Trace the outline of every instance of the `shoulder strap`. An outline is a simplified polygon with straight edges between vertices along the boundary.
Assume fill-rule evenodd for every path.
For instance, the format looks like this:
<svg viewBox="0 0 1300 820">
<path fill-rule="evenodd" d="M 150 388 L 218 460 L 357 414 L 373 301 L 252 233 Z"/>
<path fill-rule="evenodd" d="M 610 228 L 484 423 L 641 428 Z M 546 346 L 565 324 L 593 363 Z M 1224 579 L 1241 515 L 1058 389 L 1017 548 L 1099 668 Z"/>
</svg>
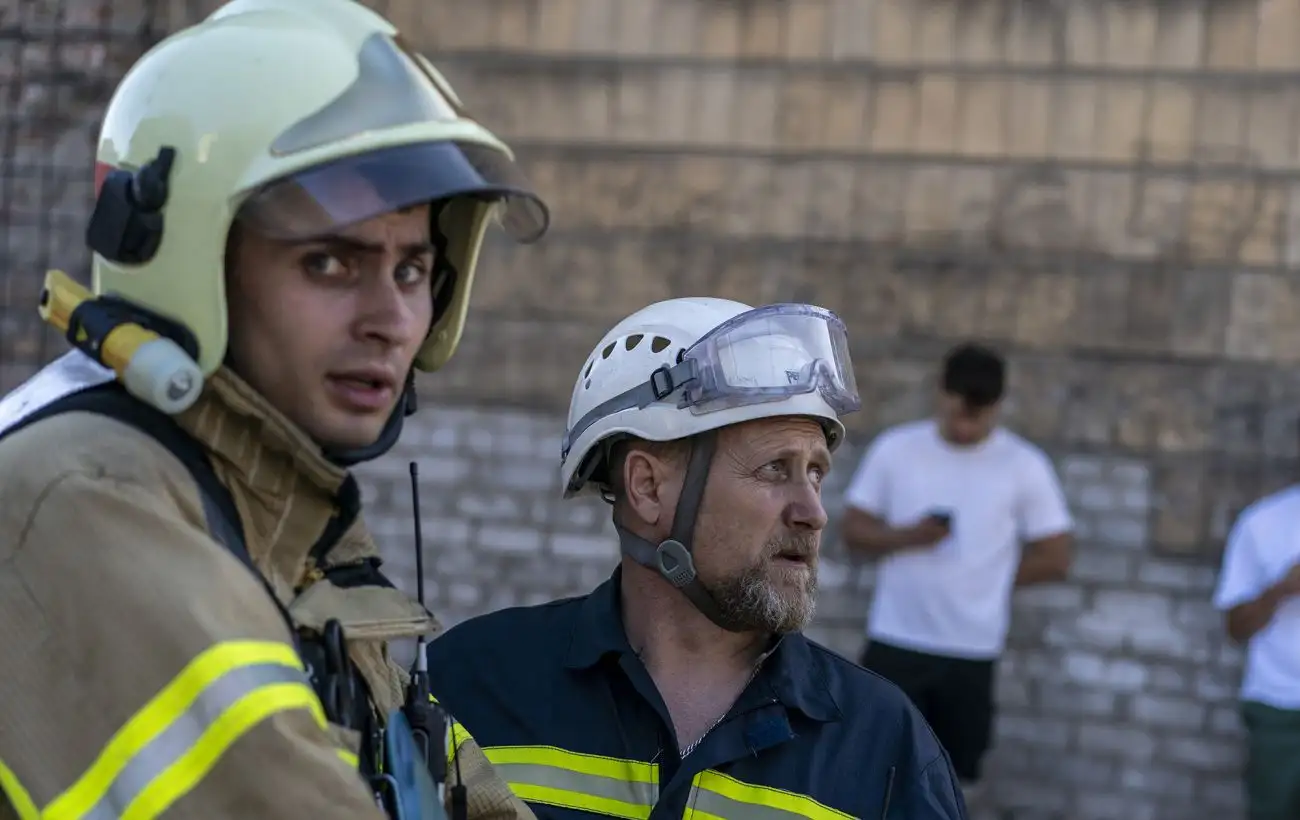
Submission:
<svg viewBox="0 0 1300 820">
<path fill-rule="evenodd" d="M 107 416 L 131 426 L 155 439 L 182 462 L 197 485 L 204 508 L 207 526 L 211 535 L 246 566 L 256 572 L 247 548 L 241 519 L 229 490 L 220 482 L 203 447 L 168 415 L 130 395 L 116 381 L 73 393 L 47 405 L 4 432 L 1 438 L 46 418 L 69 412 L 92 412 Z"/>
</svg>

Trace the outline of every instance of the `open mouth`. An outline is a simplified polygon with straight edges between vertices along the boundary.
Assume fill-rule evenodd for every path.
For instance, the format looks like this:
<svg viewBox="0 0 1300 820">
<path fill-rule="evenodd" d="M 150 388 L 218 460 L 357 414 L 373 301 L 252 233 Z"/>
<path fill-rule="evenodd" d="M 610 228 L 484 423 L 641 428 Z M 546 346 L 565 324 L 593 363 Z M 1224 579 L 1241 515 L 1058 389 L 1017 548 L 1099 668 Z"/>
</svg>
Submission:
<svg viewBox="0 0 1300 820">
<path fill-rule="evenodd" d="M 391 403 L 395 394 L 393 382 L 385 378 L 363 374 L 338 374 L 329 376 L 327 380 L 331 390 L 331 395 L 336 404 L 351 412 L 370 413 L 386 409 Z"/>
<path fill-rule="evenodd" d="M 811 562 L 811 556 L 807 553 L 791 550 L 779 552 L 774 558 L 775 562 L 786 565 L 809 566 Z"/>
</svg>

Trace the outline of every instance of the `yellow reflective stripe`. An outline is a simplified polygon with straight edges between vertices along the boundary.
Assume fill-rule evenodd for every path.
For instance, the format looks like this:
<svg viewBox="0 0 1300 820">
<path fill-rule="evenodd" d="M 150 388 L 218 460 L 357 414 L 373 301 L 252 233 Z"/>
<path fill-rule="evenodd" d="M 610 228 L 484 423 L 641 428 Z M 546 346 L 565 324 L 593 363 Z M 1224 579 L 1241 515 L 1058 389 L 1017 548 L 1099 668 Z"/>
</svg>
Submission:
<svg viewBox="0 0 1300 820">
<path fill-rule="evenodd" d="M 791 820 L 792 816 L 814 820 L 853 820 L 852 816 L 826 806 L 810 797 L 775 788 L 748 784 L 727 775 L 711 770 L 700 773 L 694 779 L 683 820 Z"/>
<path fill-rule="evenodd" d="M 38 815 L 44 820 L 149 820 L 159 815 L 202 780 L 229 747 L 257 723 L 278 712 L 306 708 L 323 729 L 327 724 L 322 706 L 307 682 L 299 656 L 290 645 L 276 642 L 237 641 L 214 645 L 196 658 L 113 736 L 84 775 Z"/>
<path fill-rule="evenodd" d="M 40 820 L 40 814 L 30 795 L 21 784 L 15 774 L 0 760 L 0 793 L 6 797 L 11 805 L 15 809 L 20 820 Z"/>
<path fill-rule="evenodd" d="M 359 756 L 345 749 L 338 749 L 336 752 L 339 758 L 346 764 L 355 769 L 359 769 Z"/>
<path fill-rule="evenodd" d="M 484 748 L 485 756 L 522 800 L 632 820 L 644 820 L 649 817 L 658 796 L 658 766 L 644 762 L 577 753 L 549 746 L 503 746 Z"/>
</svg>

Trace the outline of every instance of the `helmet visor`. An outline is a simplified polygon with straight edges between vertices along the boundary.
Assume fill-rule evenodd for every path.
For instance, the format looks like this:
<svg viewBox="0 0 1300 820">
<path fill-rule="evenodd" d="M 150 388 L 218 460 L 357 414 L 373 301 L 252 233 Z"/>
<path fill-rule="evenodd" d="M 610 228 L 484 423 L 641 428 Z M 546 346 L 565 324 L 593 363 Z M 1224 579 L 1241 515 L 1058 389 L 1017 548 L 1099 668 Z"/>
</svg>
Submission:
<svg viewBox="0 0 1300 820">
<path fill-rule="evenodd" d="M 237 220 L 265 236 L 286 241 L 300 241 L 328 235 L 341 228 L 379 216 L 438 200 L 466 197 L 498 203 L 497 219 L 509 235 L 521 244 L 539 240 L 549 227 L 549 210 L 514 162 L 505 153 L 479 144 L 445 141 L 394 146 L 338 159 L 272 182 L 255 191 L 240 208 Z"/>
</svg>

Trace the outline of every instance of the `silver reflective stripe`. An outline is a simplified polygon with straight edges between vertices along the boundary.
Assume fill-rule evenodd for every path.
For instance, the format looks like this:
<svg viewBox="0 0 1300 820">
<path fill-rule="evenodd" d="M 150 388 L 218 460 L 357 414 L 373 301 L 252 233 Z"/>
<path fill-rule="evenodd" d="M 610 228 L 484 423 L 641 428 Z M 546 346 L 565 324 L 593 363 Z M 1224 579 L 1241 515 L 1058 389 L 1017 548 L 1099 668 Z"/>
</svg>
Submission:
<svg viewBox="0 0 1300 820">
<path fill-rule="evenodd" d="M 571 793 L 571 799 L 562 801 L 565 807 L 614 816 L 641 818 L 648 816 L 657 799 L 657 787 L 655 783 L 629 781 L 539 764 L 511 763 L 494 763 L 494 767 L 512 788 L 522 785 L 541 787 Z M 617 814 L 615 807 L 606 806 L 600 809 L 592 805 L 593 801 L 583 798 L 593 798 L 627 804 L 632 811 Z M 537 802 L 555 803 L 548 799 Z"/>
<path fill-rule="evenodd" d="M 131 803 L 145 788 L 200 740 L 219 718 L 240 699 L 266 686 L 283 683 L 308 684 L 301 670 L 274 663 L 265 663 L 240 667 L 226 673 L 205 687 L 188 709 L 174 720 L 160 733 L 134 755 L 113 781 L 105 795 L 92 809 L 83 816 L 83 820 L 117 820 Z"/>
</svg>

